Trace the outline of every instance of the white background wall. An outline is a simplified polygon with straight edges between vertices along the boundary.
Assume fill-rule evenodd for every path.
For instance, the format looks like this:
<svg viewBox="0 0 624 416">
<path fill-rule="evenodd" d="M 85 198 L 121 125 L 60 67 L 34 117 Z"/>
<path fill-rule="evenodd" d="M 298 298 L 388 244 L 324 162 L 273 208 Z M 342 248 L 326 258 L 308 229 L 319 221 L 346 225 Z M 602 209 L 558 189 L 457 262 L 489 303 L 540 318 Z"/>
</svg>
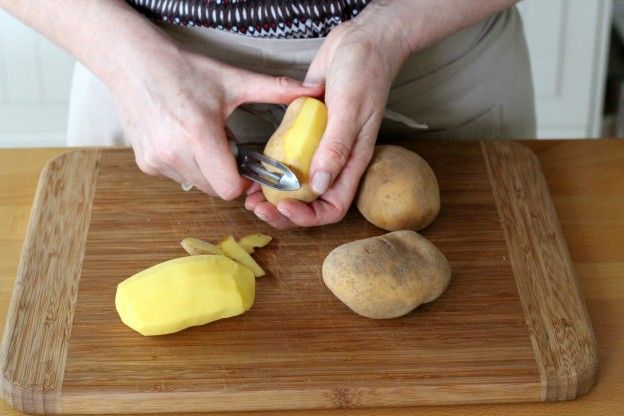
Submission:
<svg viewBox="0 0 624 416">
<path fill-rule="evenodd" d="M 538 137 L 595 137 L 600 133 L 601 115 L 607 52 L 606 50 L 610 24 L 611 0 L 524 0 L 520 4 L 527 34 L 537 97 Z M 42 37 L 0 10 L 0 146 L 20 147 L 31 146 L 64 146 L 68 99 L 73 61 L 71 57 Z"/>
<path fill-rule="evenodd" d="M 71 57 L 43 37 L 0 10 L 0 146 L 64 146 L 68 99 L 73 62 Z"/>
</svg>

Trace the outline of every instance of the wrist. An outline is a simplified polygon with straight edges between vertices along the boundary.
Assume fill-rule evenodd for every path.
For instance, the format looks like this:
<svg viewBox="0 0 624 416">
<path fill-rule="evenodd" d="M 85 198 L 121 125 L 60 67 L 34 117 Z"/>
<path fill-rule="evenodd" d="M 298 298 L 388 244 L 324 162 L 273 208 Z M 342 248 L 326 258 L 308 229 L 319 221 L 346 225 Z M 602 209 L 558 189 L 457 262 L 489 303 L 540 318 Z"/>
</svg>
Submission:
<svg viewBox="0 0 624 416">
<path fill-rule="evenodd" d="M 379 0 L 373 0 L 363 11 L 370 9 L 373 20 L 378 14 L 383 21 L 383 25 L 394 32 L 402 51 L 408 55 L 419 50 L 426 48 L 450 35 L 479 21 L 514 5 L 519 0 L 491 0 L 487 2 L 444 0 L 405 0 L 401 1 Z"/>
<path fill-rule="evenodd" d="M 124 80 L 153 67 L 176 52 L 176 47 L 171 39 L 158 27 L 145 17 L 138 13 L 122 0 L 103 0 L 92 3 L 92 7 L 80 7 L 80 15 L 73 18 L 81 23 L 66 23 L 64 30 L 56 30 L 61 44 L 110 88 Z"/>
<path fill-rule="evenodd" d="M 87 64 L 92 70 L 109 88 L 113 88 L 124 80 L 130 80 L 144 77 L 149 78 L 166 66 L 175 66 L 183 59 L 182 52 L 167 36 L 154 26 L 117 34 L 113 38 L 106 41 L 107 45 L 104 45 L 87 58 Z M 151 26 L 152 22 L 145 22 Z"/>
<path fill-rule="evenodd" d="M 370 33 L 370 38 L 378 40 L 380 50 L 388 51 L 391 59 L 391 66 L 398 71 L 403 63 L 412 52 L 410 45 L 406 20 L 400 15 L 398 2 L 393 2 L 378 0 L 373 0 L 358 16 L 351 21 L 355 25 L 360 27 Z"/>
</svg>

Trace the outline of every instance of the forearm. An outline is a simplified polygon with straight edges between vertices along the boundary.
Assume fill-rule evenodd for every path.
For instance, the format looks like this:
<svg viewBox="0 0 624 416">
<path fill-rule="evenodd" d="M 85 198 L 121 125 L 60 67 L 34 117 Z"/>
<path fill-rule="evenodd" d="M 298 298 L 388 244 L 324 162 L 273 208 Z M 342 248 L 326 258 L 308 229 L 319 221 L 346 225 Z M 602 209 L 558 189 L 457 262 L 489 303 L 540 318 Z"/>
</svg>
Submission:
<svg viewBox="0 0 624 416">
<path fill-rule="evenodd" d="M 518 0 L 471 0 L 467 1 L 449 0 L 373 0 L 355 20 L 359 24 L 374 25 L 386 31 L 385 36 L 391 37 L 397 49 L 406 55 L 424 48 L 464 28 L 471 26 L 479 21 L 514 5 Z"/>
<path fill-rule="evenodd" d="M 131 71 L 133 66 L 147 56 L 153 56 L 157 50 L 173 46 L 167 37 L 153 24 L 135 11 L 122 0 L 94 0 L 86 1 L 64 0 L 0 0 L 0 6 L 68 51 L 106 83 L 112 83 L 120 72 Z"/>
</svg>

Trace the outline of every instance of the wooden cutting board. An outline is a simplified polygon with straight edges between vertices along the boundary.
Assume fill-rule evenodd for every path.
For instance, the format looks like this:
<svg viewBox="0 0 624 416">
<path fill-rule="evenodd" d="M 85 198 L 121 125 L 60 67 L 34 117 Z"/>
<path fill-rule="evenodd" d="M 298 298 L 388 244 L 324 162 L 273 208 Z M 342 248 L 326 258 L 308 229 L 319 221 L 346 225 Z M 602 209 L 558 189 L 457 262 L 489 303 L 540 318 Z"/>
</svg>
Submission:
<svg viewBox="0 0 624 416">
<path fill-rule="evenodd" d="M 422 142 L 405 144 L 428 160 L 438 177 L 443 205 L 438 219 L 422 233 L 443 251 L 454 270 L 451 285 L 437 301 L 423 306 L 404 317 L 391 320 L 373 320 L 357 316 L 331 294 L 321 280 L 321 264 L 326 255 L 339 244 L 384 233 L 352 210 L 340 224 L 312 229 L 276 232 L 243 208 L 242 201 L 224 202 L 195 191 L 185 193 L 172 181 L 144 176 L 136 167 L 130 150 L 90 150 L 71 152 L 50 162 L 41 176 L 13 294 L 0 353 L 3 399 L 19 410 L 41 413 L 100 413 L 279 409 L 566 400 L 580 396 L 591 388 L 597 373 L 596 343 L 563 236 L 536 156 L 520 145 L 503 142 Z M 162 261 L 185 255 L 178 242 L 191 235 L 214 242 L 229 234 L 237 236 L 259 231 L 275 236 L 273 243 L 253 254 L 269 275 L 259 280 L 254 307 L 244 315 L 161 337 L 142 337 L 122 324 L 113 306 L 116 284 L 134 273 Z"/>
</svg>

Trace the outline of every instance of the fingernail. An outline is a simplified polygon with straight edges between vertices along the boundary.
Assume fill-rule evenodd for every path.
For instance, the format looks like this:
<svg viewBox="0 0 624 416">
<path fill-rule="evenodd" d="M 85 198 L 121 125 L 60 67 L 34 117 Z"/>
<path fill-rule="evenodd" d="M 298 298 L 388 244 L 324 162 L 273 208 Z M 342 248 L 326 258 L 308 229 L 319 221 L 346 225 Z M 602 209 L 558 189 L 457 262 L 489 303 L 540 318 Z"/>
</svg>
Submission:
<svg viewBox="0 0 624 416">
<path fill-rule="evenodd" d="M 326 192 L 329 187 L 331 176 L 328 172 L 320 171 L 313 176 L 311 184 L 312 191 L 317 194 L 320 195 Z"/>
<path fill-rule="evenodd" d="M 283 215 L 287 217 L 290 217 L 290 212 L 287 208 L 282 205 L 278 205 L 277 208 L 279 212 Z"/>
<path fill-rule="evenodd" d="M 311 80 L 307 80 L 307 79 L 303 81 L 303 87 L 310 88 L 315 88 L 320 86 L 323 84 L 319 81 Z"/>
</svg>

